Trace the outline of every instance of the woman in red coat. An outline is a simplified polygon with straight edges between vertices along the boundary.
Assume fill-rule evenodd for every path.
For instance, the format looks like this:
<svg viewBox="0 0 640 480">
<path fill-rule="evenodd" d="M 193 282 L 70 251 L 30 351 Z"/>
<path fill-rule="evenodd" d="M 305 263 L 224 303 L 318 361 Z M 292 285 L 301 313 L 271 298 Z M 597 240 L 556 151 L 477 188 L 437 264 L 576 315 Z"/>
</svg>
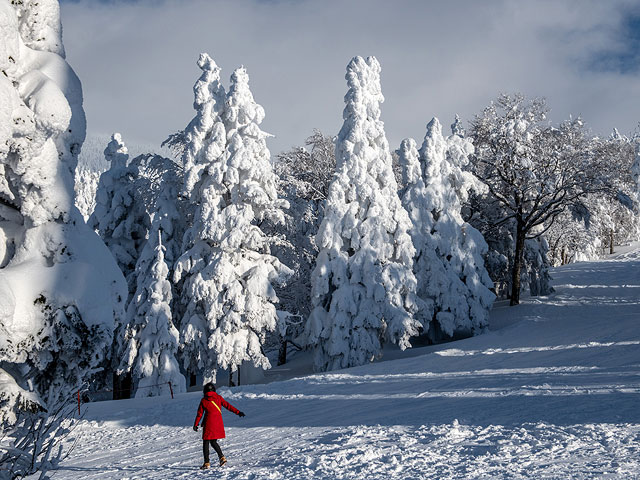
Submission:
<svg viewBox="0 0 640 480">
<path fill-rule="evenodd" d="M 204 463 L 200 469 L 206 469 L 210 467 L 209 446 L 211 444 L 219 457 L 221 467 L 226 463 L 226 459 L 223 455 L 217 440 L 225 437 L 224 426 L 221 411 L 221 406 L 241 417 L 246 415 L 230 404 L 215 392 L 215 384 L 209 383 L 203 387 L 204 397 L 200 402 L 193 428 L 196 432 L 201 419 L 204 414 L 203 427 L 203 445 Z"/>
</svg>

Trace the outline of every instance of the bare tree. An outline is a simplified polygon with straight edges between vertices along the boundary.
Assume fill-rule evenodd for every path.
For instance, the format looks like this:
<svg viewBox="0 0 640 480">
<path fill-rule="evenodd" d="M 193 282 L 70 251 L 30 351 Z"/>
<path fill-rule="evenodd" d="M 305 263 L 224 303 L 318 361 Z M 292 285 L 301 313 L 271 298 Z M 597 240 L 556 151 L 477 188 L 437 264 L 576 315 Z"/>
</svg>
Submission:
<svg viewBox="0 0 640 480">
<path fill-rule="evenodd" d="M 75 444 L 65 442 L 77 424 L 75 418 L 76 406 L 72 395 L 55 401 L 49 408 L 45 409 L 36 403 L 31 402 L 23 403 L 23 408 L 18 417 L 18 421 L 14 424 L 4 424 L 0 436 L 0 479 L 6 473 L 8 479 L 24 478 L 40 472 L 40 479 L 45 478 L 48 471 L 56 468 L 58 464 L 70 454 Z"/>
<path fill-rule="evenodd" d="M 306 139 L 303 147 L 297 146 L 288 151 L 278 154 L 274 168 L 279 177 L 279 195 L 287 199 L 291 207 L 286 211 L 284 224 L 268 226 L 271 233 L 278 236 L 279 241 L 270 247 L 275 255 L 292 268 L 294 274 L 285 284 L 275 287 L 280 303 L 281 312 L 277 338 L 279 349 L 278 365 L 286 363 L 288 343 L 300 349 L 293 339 L 301 333 L 304 322 L 311 310 L 310 280 L 318 250 L 315 243 L 315 238 L 323 213 L 323 205 L 328 193 L 328 188 L 335 171 L 335 150 L 333 137 L 323 134 L 319 129 L 314 129 L 313 134 Z"/>
<path fill-rule="evenodd" d="M 511 275 L 511 306 L 520 302 L 521 271 L 526 239 L 540 237 L 554 222 L 555 218 L 567 208 L 589 193 L 607 190 L 610 186 L 602 167 L 603 157 L 594 154 L 594 146 L 580 118 L 571 119 L 554 128 L 545 121 L 548 110 L 544 99 L 525 100 L 522 94 L 502 95 L 471 122 L 471 132 L 476 150 L 473 166 L 474 172 L 488 187 L 488 201 L 504 214 L 492 223 L 499 225 L 509 222 L 515 222 L 515 243 Z"/>
<path fill-rule="evenodd" d="M 335 149 L 333 137 L 324 135 L 320 130 L 314 129 L 313 134 L 305 140 L 305 147 L 294 147 L 288 151 L 278 154 L 275 169 L 281 180 L 280 184 L 286 191 L 295 188 L 297 196 L 310 201 L 320 201 L 326 199 L 329 185 L 335 171 Z"/>
</svg>

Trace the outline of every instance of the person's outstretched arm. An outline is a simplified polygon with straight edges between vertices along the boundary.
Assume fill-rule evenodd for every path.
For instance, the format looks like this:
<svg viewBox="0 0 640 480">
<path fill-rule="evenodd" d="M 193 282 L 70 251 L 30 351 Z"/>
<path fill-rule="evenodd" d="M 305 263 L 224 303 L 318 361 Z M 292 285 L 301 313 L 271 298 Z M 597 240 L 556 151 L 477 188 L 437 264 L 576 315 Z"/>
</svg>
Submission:
<svg viewBox="0 0 640 480">
<path fill-rule="evenodd" d="M 220 397 L 222 406 L 233 413 L 234 413 L 241 417 L 243 417 L 246 415 L 241 411 L 240 411 L 232 405 L 225 400 L 224 398 Z"/>
<path fill-rule="evenodd" d="M 196 431 L 198 430 L 198 426 L 202 417 L 204 413 L 204 408 L 201 401 L 198 408 L 196 418 L 194 423 L 193 430 Z"/>
</svg>

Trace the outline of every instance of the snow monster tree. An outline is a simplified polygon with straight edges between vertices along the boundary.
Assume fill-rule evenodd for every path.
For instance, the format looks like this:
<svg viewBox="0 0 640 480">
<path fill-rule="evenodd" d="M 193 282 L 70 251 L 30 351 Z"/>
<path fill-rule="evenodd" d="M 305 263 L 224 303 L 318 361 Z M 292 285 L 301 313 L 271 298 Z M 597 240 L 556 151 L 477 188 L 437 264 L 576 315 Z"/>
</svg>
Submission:
<svg viewBox="0 0 640 480">
<path fill-rule="evenodd" d="M 464 170 L 468 163 L 468 155 L 473 152 L 473 144 L 458 134 L 445 138 L 439 121 L 435 118 L 430 121 L 422 147 L 419 152 L 413 139 L 404 139 L 398 152 L 399 162 L 402 167 L 404 188 L 401 194 L 402 202 L 412 221 L 411 235 L 416 251 L 414 269 L 418 285 L 418 296 L 423 300 L 422 307 L 416 316 L 431 341 L 438 341 L 458 335 L 470 335 L 482 332 L 488 324 L 488 313 L 495 297 L 489 289 L 493 286 L 485 267 L 483 256 L 487 251 L 487 245 L 480 232 L 464 221 L 461 215 L 462 204 L 466 201 L 470 190 L 480 188 L 479 183 L 472 174 Z M 462 134 L 460 126 L 455 122 L 452 129 Z"/>
<path fill-rule="evenodd" d="M 203 371 L 205 382 L 215 381 L 218 368 L 234 371 L 245 361 L 267 369 L 271 365 L 261 349 L 266 331 L 275 330 L 277 320 L 275 304 L 278 300 L 271 283 L 290 275 L 290 270 L 269 253 L 269 239 L 259 225 L 265 217 L 277 222 L 283 219 L 281 208 L 288 206 L 286 201 L 278 199 L 276 188 L 277 183 L 266 144 L 267 135 L 258 128 L 264 117 L 264 109 L 253 100 L 244 68 L 234 70 L 228 95 L 220 82 L 220 69 L 209 55 L 202 54 L 197 64 L 203 72 L 194 87 L 196 115 L 185 130 L 170 137 L 166 143 L 182 156 L 185 170 L 184 194 L 189 198 L 194 212 L 193 224 L 184 235 L 184 252 L 175 265 L 174 282 L 183 282 L 181 298 L 185 312 L 180 324 L 180 340 L 184 367 L 190 372 Z"/>
<path fill-rule="evenodd" d="M 58 4 L 56 0 L 12 2 L 1 0 L 0 5 L 0 168 L 0 378 L 0 420 L 4 434 L 3 448 L 14 439 L 19 448 L 1 457 L 10 464 L 13 474 L 22 475 L 38 469 L 43 451 L 53 445 L 42 437 L 47 429 L 53 430 L 49 418 L 105 359 L 110 349 L 114 319 L 122 316 L 126 293 L 125 281 L 110 253 L 98 236 L 86 226 L 73 201 L 73 181 L 77 158 L 85 136 L 85 122 L 80 81 L 64 58 Z M 26 429 L 31 431 L 33 443 L 25 442 Z"/>
<path fill-rule="evenodd" d="M 417 311 L 416 280 L 412 270 L 414 250 L 409 233 L 411 222 L 398 197 L 398 189 L 392 169 L 392 160 L 380 115 L 380 105 L 384 99 L 381 91 L 379 62 L 373 57 L 356 57 L 348 64 L 346 77 L 349 89 L 345 97 L 344 122 L 336 141 L 336 173 L 329 189 L 324 218 L 316 238 L 319 252 L 312 280 L 312 296 L 314 308 L 309 318 L 305 332 L 307 344 L 315 346 L 314 367 L 320 371 L 331 370 L 365 364 L 381 355 L 383 341 L 395 342 L 403 349 L 409 346 L 409 338 L 418 333 L 419 323 L 411 316 Z"/>
</svg>

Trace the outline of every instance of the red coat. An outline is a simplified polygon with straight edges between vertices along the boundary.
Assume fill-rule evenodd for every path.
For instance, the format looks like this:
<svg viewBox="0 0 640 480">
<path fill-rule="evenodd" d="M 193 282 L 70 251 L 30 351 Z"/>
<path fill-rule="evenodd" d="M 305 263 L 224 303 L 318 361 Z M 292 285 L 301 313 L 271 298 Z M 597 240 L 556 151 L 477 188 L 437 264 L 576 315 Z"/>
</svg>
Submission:
<svg viewBox="0 0 640 480">
<path fill-rule="evenodd" d="M 200 402 L 194 424 L 197 427 L 204 413 L 203 428 L 203 440 L 209 440 L 225 438 L 224 426 L 221 411 L 221 406 L 236 414 L 240 414 L 239 410 L 230 404 L 215 392 L 207 392 L 204 397 Z"/>
</svg>

